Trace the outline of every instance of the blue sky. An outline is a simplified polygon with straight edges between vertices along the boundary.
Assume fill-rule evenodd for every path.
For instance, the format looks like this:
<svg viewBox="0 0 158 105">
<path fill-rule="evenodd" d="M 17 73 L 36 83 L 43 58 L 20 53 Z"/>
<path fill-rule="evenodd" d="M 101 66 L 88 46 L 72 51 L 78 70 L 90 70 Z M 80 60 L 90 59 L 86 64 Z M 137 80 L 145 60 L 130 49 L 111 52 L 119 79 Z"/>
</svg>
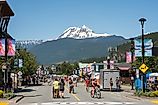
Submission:
<svg viewBox="0 0 158 105">
<path fill-rule="evenodd" d="M 64 30 L 71 26 L 77 26 L 81 27 L 83 25 L 87 26 L 97 33 L 107 33 L 111 34 L 120 35 L 126 38 L 137 36 L 141 34 L 140 24 L 138 20 L 142 17 L 144 17 L 148 20 L 145 23 L 145 33 L 149 32 L 158 32 L 158 16 L 157 12 L 158 10 L 157 3 L 158 5 L 158 0 L 6 0 L 14 12 L 15 16 L 11 18 L 8 28 L 8 32 L 17 40 L 44 39 L 42 40 L 50 39 L 54 39 L 58 37 Z"/>
</svg>

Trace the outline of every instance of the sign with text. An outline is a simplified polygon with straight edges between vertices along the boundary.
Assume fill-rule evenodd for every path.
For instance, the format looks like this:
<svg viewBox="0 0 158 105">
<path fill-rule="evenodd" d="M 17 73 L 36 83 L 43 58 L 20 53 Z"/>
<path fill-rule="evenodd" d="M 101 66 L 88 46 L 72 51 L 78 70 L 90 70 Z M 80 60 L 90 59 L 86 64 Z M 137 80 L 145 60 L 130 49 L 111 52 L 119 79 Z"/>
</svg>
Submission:
<svg viewBox="0 0 158 105">
<path fill-rule="evenodd" d="M 153 45 L 152 39 L 144 39 L 144 48 L 145 50 L 150 49 L 152 49 Z M 136 39 L 134 40 L 135 50 L 141 50 L 142 48 L 142 39 Z"/>
<path fill-rule="evenodd" d="M 137 57 L 141 57 L 142 55 L 142 50 L 135 50 L 135 56 Z M 145 50 L 145 54 L 144 52 L 145 56 L 152 56 L 152 49 L 150 50 Z"/>
<path fill-rule="evenodd" d="M 144 39 L 144 49 L 145 53 L 144 51 L 145 56 L 152 56 L 152 50 L 153 44 L 152 39 Z M 135 39 L 134 41 L 135 45 L 134 43 L 135 47 L 135 56 L 137 57 L 141 57 L 142 55 L 142 40 L 140 39 Z"/>
</svg>

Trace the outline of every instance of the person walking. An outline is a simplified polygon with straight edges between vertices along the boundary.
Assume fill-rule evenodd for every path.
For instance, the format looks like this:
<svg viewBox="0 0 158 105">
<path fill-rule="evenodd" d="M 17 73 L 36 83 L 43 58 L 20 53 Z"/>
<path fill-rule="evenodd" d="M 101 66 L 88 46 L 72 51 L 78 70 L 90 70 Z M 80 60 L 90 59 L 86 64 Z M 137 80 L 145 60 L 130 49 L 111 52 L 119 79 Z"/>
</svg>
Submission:
<svg viewBox="0 0 158 105">
<path fill-rule="evenodd" d="M 110 87 L 110 91 L 112 91 L 113 81 L 111 77 L 110 79 L 110 83 L 109 81 Z"/>
<path fill-rule="evenodd" d="M 117 76 L 115 81 L 116 83 L 116 91 L 117 91 L 121 90 L 119 88 L 119 78 Z"/>
<path fill-rule="evenodd" d="M 54 98 L 58 98 L 59 96 L 59 82 L 57 78 L 56 78 L 54 82 L 53 83 L 53 96 Z"/>
<path fill-rule="evenodd" d="M 65 87 L 64 89 L 65 83 L 63 78 L 61 79 L 59 85 L 60 83 L 60 89 L 59 87 L 60 91 L 60 97 L 63 98 L 64 98 L 64 93 Z"/>
<path fill-rule="evenodd" d="M 69 93 L 73 92 L 74 94 L 74 85 L 72 80 L 70 76 L 69 81 Z"/>
<path fill-rule="evenodd" d="M 89 92 L 90 82 L 90 78 L 86 77 L 85 80 L 86 91 Z"/>
</svg>

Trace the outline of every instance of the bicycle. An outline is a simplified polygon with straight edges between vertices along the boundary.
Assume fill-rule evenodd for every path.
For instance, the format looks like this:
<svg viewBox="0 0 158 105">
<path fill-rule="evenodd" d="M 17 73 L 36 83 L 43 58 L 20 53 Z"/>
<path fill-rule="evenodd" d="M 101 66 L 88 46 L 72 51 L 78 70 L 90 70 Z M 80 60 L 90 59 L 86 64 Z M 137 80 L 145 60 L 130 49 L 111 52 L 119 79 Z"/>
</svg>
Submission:
<svg viewBox="0 0 158 105">
<path fill-rule="evenodd" d="M 100 99 L 101 98 L 101 94 L 99 86 L 96 86 L 94 92 L 94 96 L 93 94 L 93 90 L 91 90 L 91 96 L 92 98 L 96 98 Z"/>
</svg>

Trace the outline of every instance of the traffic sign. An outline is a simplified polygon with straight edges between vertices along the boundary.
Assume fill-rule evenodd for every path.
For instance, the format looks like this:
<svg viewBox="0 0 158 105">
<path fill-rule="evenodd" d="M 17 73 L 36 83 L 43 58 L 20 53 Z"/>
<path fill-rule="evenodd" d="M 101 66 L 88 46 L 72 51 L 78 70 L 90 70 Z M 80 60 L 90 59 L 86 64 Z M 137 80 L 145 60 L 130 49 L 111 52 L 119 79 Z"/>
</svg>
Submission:
<svg viewBox="0 0 158 105">
<path fill-rule="evenodd" d="M 148 67 L 147 67 L 144 63 L 138 68 L 144 73 L 150 68 Z"/>
</svg>

